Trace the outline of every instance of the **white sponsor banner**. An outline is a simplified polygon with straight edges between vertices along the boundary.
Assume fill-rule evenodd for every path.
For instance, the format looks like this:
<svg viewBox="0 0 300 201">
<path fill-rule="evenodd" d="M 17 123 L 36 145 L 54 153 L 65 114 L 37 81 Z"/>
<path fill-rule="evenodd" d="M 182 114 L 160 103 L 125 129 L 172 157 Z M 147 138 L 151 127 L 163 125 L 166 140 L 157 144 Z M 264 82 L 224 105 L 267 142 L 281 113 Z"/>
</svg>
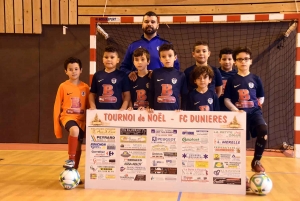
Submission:
<svg viewBox="0 0 300 201">
<path fill-rule="evenodd" d="M 236 194 L 246 194 L 245 180 L 246 176 L 246 113 L 228 112 L 156 111 L 149 113 L 145 111 L 87 110 L 86 135 L 86 153 L 85 188 L 100 189 L 139 190 L 190 192 Z"/>
</svg>

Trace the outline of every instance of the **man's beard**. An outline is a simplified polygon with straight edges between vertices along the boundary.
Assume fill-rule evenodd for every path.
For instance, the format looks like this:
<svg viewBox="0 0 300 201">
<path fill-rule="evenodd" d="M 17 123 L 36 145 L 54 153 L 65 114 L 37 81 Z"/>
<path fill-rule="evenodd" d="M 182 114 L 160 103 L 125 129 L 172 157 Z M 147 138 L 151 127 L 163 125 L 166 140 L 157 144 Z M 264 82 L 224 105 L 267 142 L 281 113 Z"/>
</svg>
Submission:
<svg viewBox="0 0 300 201">
<path fill-rule="evenodd" d="M 157 32 L 157 29 L 150 27 L 145 27 L 147 28 L 143 28 L 144 33 L 147 35 L 151 35 Z"/>
</svg>

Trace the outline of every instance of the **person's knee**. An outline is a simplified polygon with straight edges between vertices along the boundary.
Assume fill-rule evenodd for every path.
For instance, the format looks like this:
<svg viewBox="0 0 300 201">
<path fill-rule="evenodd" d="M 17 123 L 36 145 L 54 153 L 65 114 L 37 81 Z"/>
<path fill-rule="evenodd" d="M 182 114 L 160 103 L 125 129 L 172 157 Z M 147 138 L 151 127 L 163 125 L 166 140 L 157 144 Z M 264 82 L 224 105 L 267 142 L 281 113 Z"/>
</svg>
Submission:
<svg viewBox="0 0 300 201">
<path fill-rule="evenodd" d="M 79 133 L 79 129 L 78 126 L 72 126 L 69 130 L 69 132 L 70 136 L 74 137 L 78 137 Z"/>
<path fill-rule="evenodd" d="M 258 125 L 256 129 L 257 131 L 257 136 L 258 138 L 262 138 L 266 140 L 267 140 L 268 136 L 268 132 L 267 125 Z"/>
</svg>

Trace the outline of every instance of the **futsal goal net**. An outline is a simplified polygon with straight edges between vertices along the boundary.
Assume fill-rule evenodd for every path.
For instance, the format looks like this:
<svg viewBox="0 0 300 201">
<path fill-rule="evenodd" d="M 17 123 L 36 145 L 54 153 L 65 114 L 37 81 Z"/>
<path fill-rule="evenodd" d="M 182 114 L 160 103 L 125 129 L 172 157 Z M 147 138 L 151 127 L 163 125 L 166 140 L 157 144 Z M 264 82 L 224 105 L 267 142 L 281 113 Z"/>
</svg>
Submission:
<svg viewBox="0 0 300 201">
<path fill-rule="evenodd" d="M 267 146 L 268 149 L 277 149 L 282 147 L 282 143 L 294 144 L 294 108 L 296 41 L 296 32 L 297 22 L 292 19 L 284 19 L 283 15 L 279 14 L 275 15 L 252 15 L 255 17 L 247 16 L 212 16 L 174 17 L 160 17 L 160 25 L 158 31 L 160 37 L 172 42 L 177 52 L 181 71 L 194 64 L 195 62 L 192 56 L 193 46 L 196 41 L 203 40 L 208 42 L 211 53 L 208 62 L 211 66 L 219 67 L 218 57 L 220 49 L 227 47 L 234 48 L 241 46 L 246 46 L 250 47 L 253 53 L 253 63 L 250 69 L 251 72 L 258 75 L 263 81 L 265 92 L 265 101 L 263 109 L 264 118 L 268 124 L 269 134 Z M 141 27 L 142 17 L 96 17 L 91 19 L 91 37 L 96 38 L 91 40 L 91 64 L 90 75 L 92 76 L 95 72 L 104 68 L 102 61 L 103 51 L 106 45 L 115 45 L 119 50 L 121 62 L 129 44 L 134 41 L 139 39 L 143 33 Z M 254 140 L 249 140 L 247 146 L 249 148 L 254 147 Z"/>
</svg>

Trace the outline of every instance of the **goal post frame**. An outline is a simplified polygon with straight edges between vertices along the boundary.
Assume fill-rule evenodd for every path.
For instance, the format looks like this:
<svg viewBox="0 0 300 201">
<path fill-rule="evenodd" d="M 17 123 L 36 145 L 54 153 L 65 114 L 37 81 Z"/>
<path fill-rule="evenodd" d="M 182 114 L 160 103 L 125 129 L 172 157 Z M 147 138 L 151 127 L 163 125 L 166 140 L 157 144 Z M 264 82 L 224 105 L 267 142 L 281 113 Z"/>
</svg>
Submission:
<svg viewBox="0 0 300 201">
<path fill-rule="evenodd" d="M 300 14 L 296 13 L 283 14 L 281 13 L 272 13 L 268 14 L 253 14 L 231 15 L 206 15 L 168 16 L 159 16 L 159 24 L 184 24 L 219 23 L 246 23 L 265 22 L 292 21 L 300 22 Z M 89 79 L 90 84 L 93 76 L 96 71 L 96 35 L 97 31 L 96 26 L 97 23 L 102 24 L 141 24 L 142 22 L 143 16 L 101 16 L 97 17 L 90 17 L 90 54 Z M 300 158 L 300 25 L 298 25 L 296 31 L 296 42 L 295 46 L 296 50 L 295 65 L 295 75 L 294 118 L 294 157 Z"/>
</svg>

